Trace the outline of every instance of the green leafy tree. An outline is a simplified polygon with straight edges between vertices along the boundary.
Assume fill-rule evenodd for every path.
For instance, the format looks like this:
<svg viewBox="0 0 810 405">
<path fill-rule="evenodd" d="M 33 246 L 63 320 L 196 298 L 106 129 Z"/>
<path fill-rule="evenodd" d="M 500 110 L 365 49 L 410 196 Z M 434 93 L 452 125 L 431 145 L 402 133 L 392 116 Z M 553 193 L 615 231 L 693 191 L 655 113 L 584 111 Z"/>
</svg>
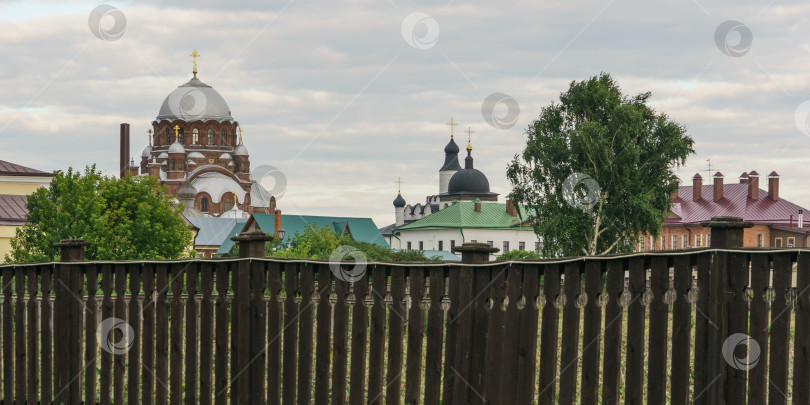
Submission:
<svg viewBox="0 0 810 405">
<path fill-rule="evenodd" d="M 528 128 L 526 149 L 508 165 L 507 175 L 513 187 L 510 197 L 520 205 L 525 205 L 535 219 L 533 226 L 537 235 L 543 239 L 543 256 L 597 255 L 630 251 L 640 236 L 648 233 L 657 235 L 670 205 L 670 195 L 678 188 L 674 169 L 684 164 L 688 155 L 694 153 L 692 138 L 686 135 L 684 126 L 670 120 L 666 114 L 657 112 L 647 105 L 652 93 L 646 92 L 631 97 L 622 94 L 620 87 L 609 74 L 603 73 L 584 81 L 572 82 L 567 92 L 561 94 L 559 101 L 543 108 L 539 118 Z"/>
<path fill-rule="evenodd" d="M 540 254 L 534 252 L 518 250 L 511 250 L 498 256 L 496 260 L 500 261 L 517 260 L 538 259 L 542 258 Z"/>
<path fill-rule="evenodd" d="M 65 239 L 83 239 L 91 244 L 86 251 L 86 259 L 94 260 L 172 259 L 190 255 L 193 235 L 180 214 L 183 209 L 182 205 L 175 207 L 172 196 L 165 193 L 165 189 L 156 178 L 148 176 L 132 177 L 121 179 L 104 176 L 94 166 L 86 168 L 83 174 L 70 168 L 67 172 L 57 171 L 48 188 L 40 188 L 27 198 L 27 224 L 17 229 L 15 237 L 11 240 L 12 250 L 5 258 L 6 262 L 41 262 L 59 260 L 60 251 L 51 245 Z"/>
</svg>

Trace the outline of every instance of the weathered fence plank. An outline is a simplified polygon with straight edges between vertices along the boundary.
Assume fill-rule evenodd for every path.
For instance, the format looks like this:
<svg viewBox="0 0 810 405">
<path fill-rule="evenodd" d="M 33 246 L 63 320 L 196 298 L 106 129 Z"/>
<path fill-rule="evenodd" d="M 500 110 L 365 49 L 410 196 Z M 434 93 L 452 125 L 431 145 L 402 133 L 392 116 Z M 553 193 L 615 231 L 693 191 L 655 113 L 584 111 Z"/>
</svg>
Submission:
<svg viewBox="0 0 810 405">
<path fill-rule="evenodd" d="M 557 299 L 562 296 L 560 274 L 560 265 L 556 264 L 543 265 L 543 292 L 545 303 L 542 312 L 542 327 L 540 337 L 540 357 L 538 399 L 538 404 L 556 404 L 556 390 L 558 365 L 559 319 L 562 300 Z"/>
<path fill-rule="evenodd" d="M 603 290 L 602 267 L 604 263 L 596 261 L 590 261 L 585 263 L 585 291 L 587 302 L 584 309 L 582 365 L 581 404 L 597 404 L 599 399 L 599 382 L 601 373 L 599 368 L 600 346 L 602 335 L 602 308 L 599 300 Z M 607 321 L 614 322 L 615 318 Z"/>
<path fill-rule="evenodd" d="M 646 288 L 646 265 L 643 257 L 634 257 L 629 260 L 629 271 L 628 290 L 631 298 L 628 310 L 628 327 L 626 351 L 625 397 L 627 405 L 640 405 L 644 403 L 643 387 L 645 351 L 644 333 L 646 320 L 645 316 L 646 308 L 643 298 Z"/>
<path fill-rule="evenodd" d="M 649 306 L 649 331 L 648 356 L 649 362 L 647 374 L 647 396 L 648 404 L 659 405 L 664 405 L 667 399 L 666 371 L 667 373 L 668 307 L 665 301 L 668 286 L 669 272 L 666 256 L 656 256 L 651 259 L 650 289 L 653 298 Z"/>
<path fill-rule="evenodd" d="M 792 268 L 791 253 L 775 253 L 773 257 L 773 287 L 775 294 L 774 300 L 771 306 L 770 345 L 770 369 L 768 378 L 770 383 L 768 404 L 787 404 L 789 353 L 789 333 L 792 305 L 789 301 L 788 291 L 791 286 Z"/>
</svg>

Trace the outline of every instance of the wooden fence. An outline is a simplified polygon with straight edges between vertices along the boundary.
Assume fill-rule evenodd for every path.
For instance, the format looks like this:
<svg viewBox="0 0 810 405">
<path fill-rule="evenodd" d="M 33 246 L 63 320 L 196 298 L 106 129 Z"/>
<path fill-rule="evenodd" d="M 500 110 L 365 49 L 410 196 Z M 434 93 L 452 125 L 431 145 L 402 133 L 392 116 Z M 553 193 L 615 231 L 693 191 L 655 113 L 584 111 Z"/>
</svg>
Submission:
<svg viewBox="0 0 810 405">
<path fill-rule="evenodd" d="M 518 263 L 448 264 L 369 264 L 354 283 L 337 280 L 329 263 L 255 258 L 153 262 L 68 262 L 81 259 L 81 246 L 68 241 L 62 263 L 0 266 L 2 290 L 0 365 L 3 403 L 202 404 L 440 404 L 575 404 L 688 404 L 761 404 L 810 403 L 810 250 L 699 249 L 603 258 L 578 258 Z M 243 245 L 244 255 L 258 254 L 259 249 Z"/>
</svg>

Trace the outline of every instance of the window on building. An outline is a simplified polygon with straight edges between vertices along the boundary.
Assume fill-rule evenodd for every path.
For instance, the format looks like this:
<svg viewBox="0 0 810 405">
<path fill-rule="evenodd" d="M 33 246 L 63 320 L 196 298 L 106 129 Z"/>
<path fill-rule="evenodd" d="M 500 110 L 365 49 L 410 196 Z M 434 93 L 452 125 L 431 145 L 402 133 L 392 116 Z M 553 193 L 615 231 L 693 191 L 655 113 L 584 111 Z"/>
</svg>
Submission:
<svg viewBox="0 0 810 405">
<path fill-rule="evenodd" d="M 237 161 L 237 163 L 235 163 L 235 170 L 233 170 L 237 173 L 239 173 L 240 172 L 239 167 L 240 169 L 240 165 Z"/>
<path fill-rule="evenodd" d="M 206 213 L 208 212 L 208 199 L 204 197 L 200 200 L 200 202 L 201 212 Z"/>
<path fill-rule="evenodd" d="M 774 239 L 774 247 L 780 248 L 783 247 L 782 241 L 783 242 L 781 237 L 778 237 Z"/>
<path fill-rule="evenodd" d="M 227 134 L 225 129 L 222 129 L 221 132 L 221 138 L 219 143 L 222 145 L 226 145 L 226 147 L 229 143 L 228 144 Z"/>
<path fill-rule="evenodd" d="M 535 253 L 540 253 L 541 245 L 540 247 L 540 242 L 535 242 Z"/>
<path fill-rule="evenodd" d="M 525 242 L 519 242 L 519 250 L 521 251 L 525 251 Z"/>
<path fill-rule="evenodd" d="M 165 133 L 165 145 L 168 145 L 172 143 L 171 140 L 171 135 L 170 128 L 166 128 Z"/>
<path fill-rule="evenodd" d="M 424 250 L 424 248 L 423 241 L 419 241 L 419 250 Z"/>
<path fill-rule="evenodd" d="M 439 240 L 441 241 L 438 241 L 438 248 L 439 250 L 443 250 L 443 241 Z"/>
<path fill-rule="evenodd" d="M 175 161 L 172 160 L 170 163 L 170 171 L 174 171 L 175 169 Z"/>
<path fill-rule="evenodd" d="M 411 242 L 409 240 L 407 243 L 407 249 L 410 250 L 411 250 L 412 246 Z"/>
<path fill-rule="evenodd" d="M 638 251 L 640 252 L 644 252 L 645 250 L 645 239 L 644 241 L 643 237 L 638 245 Z"/>
<path fill-rule="evenodd" d="M 477 240 L 471 240 L 470 243 L 477 243 Z"/>
<path fill-rule="evenodd" d="M 504 241 L 503 244 L 503 252 L 508 252 L 509 250 L 509 241 Z"/>
<path fill-rule="evenodd" d="M 757 242 L 756 246 L 759 247 L 764 247 L 764 235 L 762 234 L 757 234 Z"/>
<path fill-rule="evenodd" d="M 673 235 L 671 236 L 672 250 L 676 250 L 678 247 L 678 239 L 677 235 Z"/>
<path fill-rule="evenodd" d="M 664 236 L 660 236 L 660 248 L 661 250 L 665 250 L 666 248 L 666 237 Z"/>
<path fill-rule="evenodd" d="M 207 145 L 213 145 L 214 143 L 214 130 L 210 128 L 209 127 L 207 134 Z"/>
<path fill-rule="evenodd" d="M 455 246 L 455 240 L 450 240 L 450 244 L 451 250 L 452 252 L 452 250 Z"/>
<path fill-rule="evenodd" d="M 224 210 L 227 211 L 232 209 L 234 205 L 234 202 L 233 197 L 232 197 L 229 196 L 224 199 Z"/>
<path fill-rule="evenodd" d="M 185 145 L 184 140 L 184 130 L 181 128 L 180 127 L 178 134 L 178 142 L 183 145 Z"/>
<path fill-rule="evenodd" d="M 706 246 L 709 247 L 711 246 L 711 234 L 709 233 L 710 234 L 706 234 Z"/>
<path fill-rule="evenodd" d="M 655 240 L 653 236 L 651 234 L 649 237 L 649 243 L 650 251 L 656 250 L 655 249 Z"/>
<path fill-rule="evenodd" d="M 194 145 L 198 145 L 199 143 L 199 129 L 195 128 L 194 127 L 192 134 L 192 141 Z"/>
<path fill-rule="evenodd" d="M 689 242 L 688 235 L 683 235 L 682 240 L 682 248 L 685 249 L 689 247 Z"/>
<path fill-rule="evenodd" d="M 702 235 L 699 235 L 697 233 L 694 237 L 694 247 L 701 247 L 702 237 Z"/>
<path fill-rule="evenodd" d="M 788 237 L 787 239 L 787 243 L 788 243 L 787 247 L 795 247 L 795 238 L 793 237 Z"/>
<path fill-rule="evenodd" d="M 494 245 L 493 241 L 487 241 L 487 244 L 490 246 L 488 247 L 493 247 Z"/>
</svg>

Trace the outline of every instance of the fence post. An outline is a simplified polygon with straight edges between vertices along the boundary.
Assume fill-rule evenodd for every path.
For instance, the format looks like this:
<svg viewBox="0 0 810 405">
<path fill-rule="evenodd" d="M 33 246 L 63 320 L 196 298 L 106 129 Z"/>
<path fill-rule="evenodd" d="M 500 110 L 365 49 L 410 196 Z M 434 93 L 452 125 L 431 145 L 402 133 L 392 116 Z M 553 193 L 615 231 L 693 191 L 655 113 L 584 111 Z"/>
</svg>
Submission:
<svg viewBox="0 0 810 405">
<path fill-rule="evenodd" d="M 710 403 L 726 404 L 730 396 L 735 397 L 745 393 L 745 371 L 736 369 L 726 363 L 722 350 L 723 344 L 730 334 L 747 330 L 747 316 L 740 317 L 739 310 L 748 312 L 741 293 L 735 295 L 735 286 L 748 284 L 748 268 L 731 268 L 731 255 L 727 252 L 715 252 L 710 271 L 708 296 L 709 302 L 709 321 L 717 326 L 707 329 L 708 359 L 708 369 L 707 378 L 717 380 L 710 388 Z M 711 228 L 711 247 L 717 249 L 731 249 L 744 247 L 744 229 L 754 225 L 738 217 L 713 217 L 711 221 L 703 222 L 702 226 Z M 742 303 L 743 308 L 739 308 L 738 303 Z M 711 380 L 703 383 L 711 384 Z"/>
<path fill-rule="evenodd" d="M 464 243 L 463 245 L 454 247 L 452 251 L 462 253 L 462 257 L 461 262 L 464 264 L 479 264 L 489 262 L 490 254 L 500 251 L 498 248 L 491 247 L 485 243 Z"/>
<path fill-rule="evenodd" d="M 264 402 L 264 387 L 260 385 L 252 386 L 251 381 L 263 381 L 264 367 L 263 345 L 259 347 L 250 343 L 255 329 L 257 333 L 266 320 L 266 310 L 263 304 L 264 274 L 262 264 L 254 265 L 252 260 L 239 261 L 238 268 L 232 274 L 234 301 L 232 312 L 232 328 L 231 355 L 235 357 L 234 368 L 231 372 L 233 382 L 231 396 L 236 399 L 236 404 L 244 405 Z M 230 239 L 238 243 L 240 259 L 265 258 L 265 243 L 274 239 L 260 231 L 244 232 Z M 254 363 L 261 367 L 253 367 Z"/>
<path fill-rule="evenodd" d="M 83 304 L 76 297 L 82 297 L 82 275 L 77 267 L 66 264 L 59 264 L 55 272 L 53 285 L 55 294 L 54 316 L 55 330 L 54 341 L 59 343 L 54 346 L 54 372 L 55 404 L 71 404 L 80 402 L 82 380 L 78 378 L 81 371 L 82 335 L 82 318 Z M 52 245 L 61 249 L 61 263 L 84 261 L 86 247 L 91 244 L 79 239 L 68 239 Z"/>
</svg>

